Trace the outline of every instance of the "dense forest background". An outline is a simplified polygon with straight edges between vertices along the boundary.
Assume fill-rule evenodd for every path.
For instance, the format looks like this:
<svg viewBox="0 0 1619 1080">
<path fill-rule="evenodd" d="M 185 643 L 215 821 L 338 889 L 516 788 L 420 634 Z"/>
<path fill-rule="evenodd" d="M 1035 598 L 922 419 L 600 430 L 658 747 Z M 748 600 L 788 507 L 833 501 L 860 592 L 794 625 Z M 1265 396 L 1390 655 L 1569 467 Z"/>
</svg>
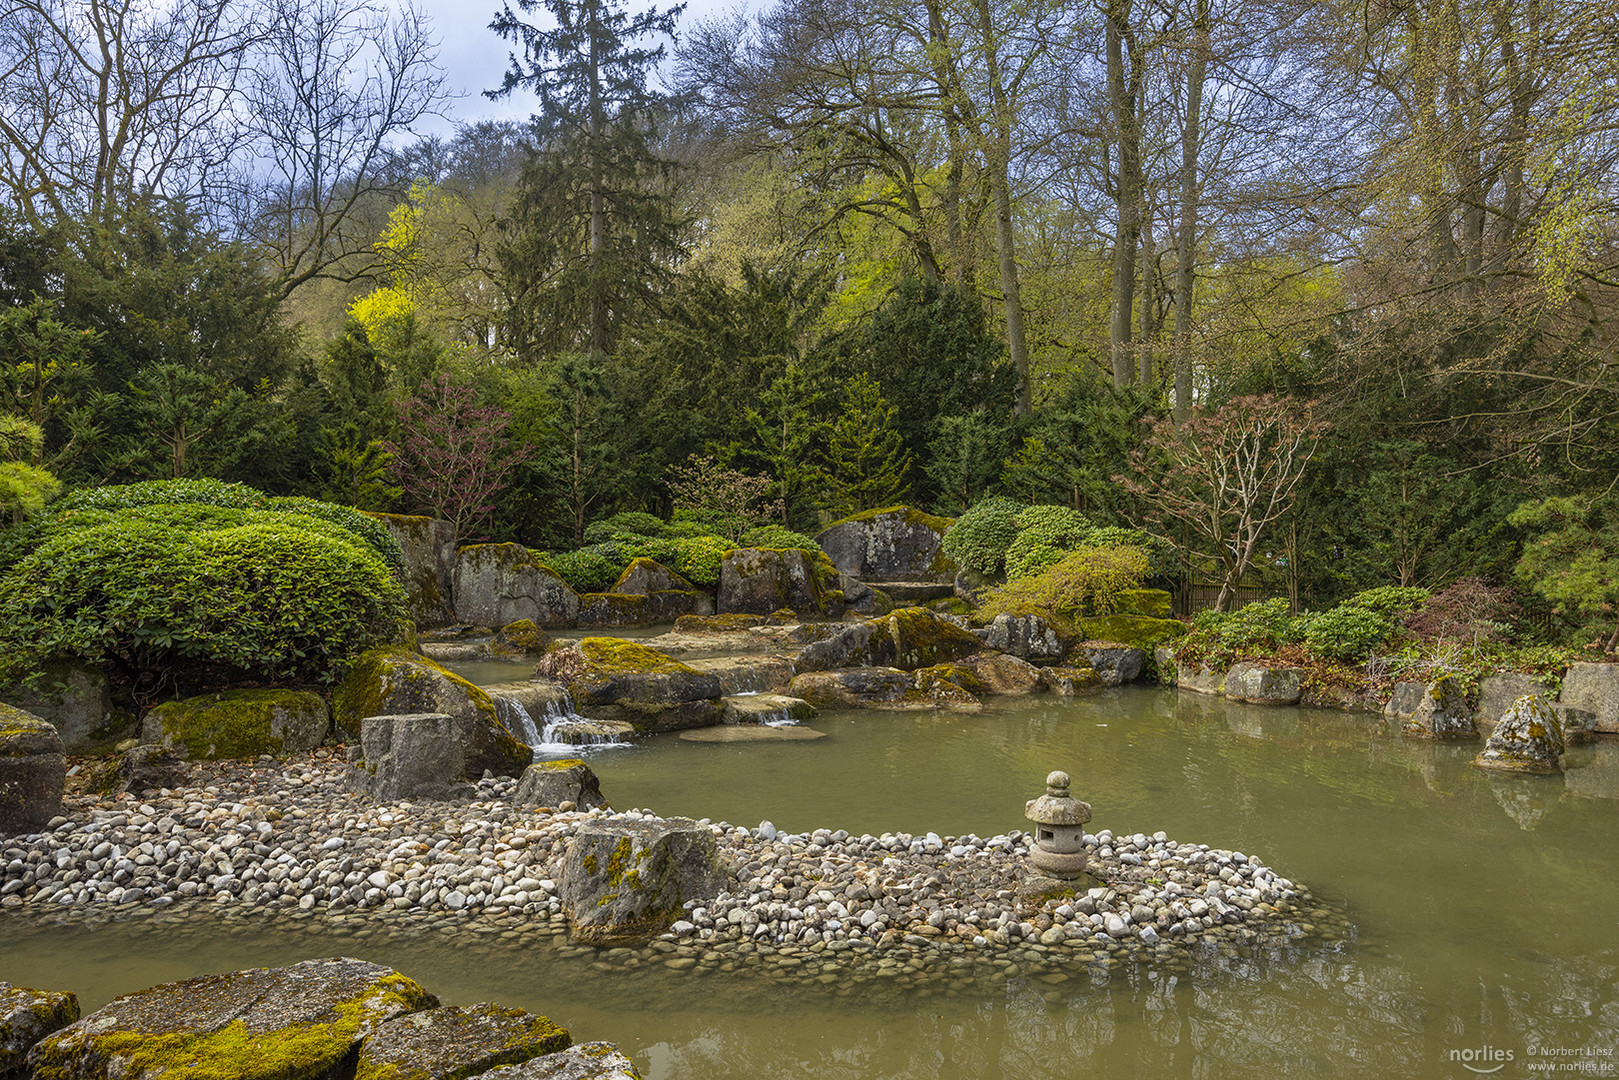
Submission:
<svg viewBox="0 0 1619 1080">
<path fill-rule="evenodd" d="M 898 500 L 953 515 L 993 494 L 1069 506 L 1096 524 L 1152 527 L 1183 548 L 1194 568 L 1217 555 L 1167 506 L 1177 429 L 1220 469 L 1243 470 L 1229 437 L 1264 414 L 1294 438 L 1286 495 L 1244 572 L 1265 589 L 1322 604 L 1367 586 L 1510 580 L 1528 530 L 1568 524 L 1601 555 L 1594 588 L 1616 585 L 1619 390 L 1613 342 L 1618 262 L 1619 0 L 1016 0 L 783 0 L 750 14 L 698 21 L 601 0 L 522 0 L 488 17 L 493 92 L 537 103 L 532 123 L 470 122 L 446 138 L 413 134 L 445 101 L 430 28 L 420 16 L 356 0 L 17 0 L 0 19 L 0 476 L 1 503 L 19 515 L 49 487 L 207 476 L 384 511 L 441 513 L 475 534 L 557 551 L 582 544 L 588 523 L 625 510 L 668 514 L 672 486 L 699 464 L 768 479 L 771 513 L 795 530 Z"/>
</svg>

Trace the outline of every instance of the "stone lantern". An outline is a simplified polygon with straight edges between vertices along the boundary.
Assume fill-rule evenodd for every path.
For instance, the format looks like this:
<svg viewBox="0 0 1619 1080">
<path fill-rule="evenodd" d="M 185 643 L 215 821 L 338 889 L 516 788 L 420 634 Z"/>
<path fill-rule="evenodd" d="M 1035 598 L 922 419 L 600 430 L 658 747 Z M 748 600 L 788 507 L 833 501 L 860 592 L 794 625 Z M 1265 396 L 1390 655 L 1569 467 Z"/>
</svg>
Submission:
<svg viewBox="0 0 1619 1080">
<path fill-rule="evenodd" d="M 1026 802 L 1026 817 L 1035 823 L 1034 844 L 1030 851 L 1029 862 L 1042 873 L 1061 879 L 1074 879 L 1084 874 L 1087 860 L 1083 842 L 1084 826 L 1091 818 L 1091 806 L 1071 797 L 1069 791 L 1071 780 L 1067 773 L 1053 770 L 1046 779 L 1047 790 L 1045 795 Z"/>
</svg>

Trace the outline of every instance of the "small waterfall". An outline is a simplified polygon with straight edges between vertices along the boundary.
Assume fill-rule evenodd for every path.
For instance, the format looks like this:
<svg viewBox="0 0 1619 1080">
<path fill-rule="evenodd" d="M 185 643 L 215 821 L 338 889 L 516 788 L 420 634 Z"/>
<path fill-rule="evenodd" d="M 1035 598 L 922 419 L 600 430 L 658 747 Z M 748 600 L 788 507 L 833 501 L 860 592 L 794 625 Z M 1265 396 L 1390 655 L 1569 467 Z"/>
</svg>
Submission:
<svg viewBox="0 0 1619 1080">
<path fill-rule="evenodd" d="M 583 748 L 601 748 L 630 745 L 624 737 L 627 727 L 593 720 L 577 713 L 570 695 L 564 693 L 560 699 L 535 703 L 540 706 L 540 716 L 537 721 L 520 699 L 496 692 L 490 694 L 496 706 L 497 716 L 506 727 L 537 751 L 544 753 L 560 753 L 573 752 Z"/>
</svg>

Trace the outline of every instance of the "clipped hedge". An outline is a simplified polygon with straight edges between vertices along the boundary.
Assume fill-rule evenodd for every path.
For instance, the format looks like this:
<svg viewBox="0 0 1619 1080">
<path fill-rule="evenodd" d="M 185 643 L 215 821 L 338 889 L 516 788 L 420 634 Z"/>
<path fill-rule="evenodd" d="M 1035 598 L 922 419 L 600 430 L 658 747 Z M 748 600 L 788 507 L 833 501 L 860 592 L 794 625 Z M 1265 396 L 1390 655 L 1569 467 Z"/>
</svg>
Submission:
<svg viewBox="0 0 1619 1080">
<path fill-rule="evenodd" d="M 822 549 L 814 538 L 779 524 L 768 524 L 747 530 L 742 536 L 740 546 L 753 548 L 776 549 L 796 549 L 818 554 Z"/>
<path fill-rule="evenodd" d="M 1148 558 L 1139 548 L 1122 547 L 1082 548 L 1067 554 L 1056 563 L 1038 572 L 1012 581 L 991 591 L 979 609 L 978 617 L 987 621 L 1001 614 L 1020 614 L 1035 611 L 1071 626 L 1082 617 L 1113 614 L 1117 594 L 1139 587 L 1148 570 Z"/>
<path fill-rule="evenodd" d="M 132 679 L 191 665 L 206 665 L 270 680 L 329 681 L 341 675 L 352 656 L 400 635 L 406 610 L 406 593 L 392 566 L 357 532 L 331 519 L 280 509 L 240 508 L 199 500 L 181 504 L 132 501 L 120 507 L 118 494 L 82 498 L 56 516 L 39 545 L 0 572 L 0 606 L 9 616 L 0 626 L 0 678 L 17 681 L 38 672 L 51 658 L 68 657 L 117 670 Z"/>
<path fill-rule="evenodd" d="M 1015 500 L 999 496 L 992 496 L 980 501 L 959 516 L 947 531 L 941 545 L 945 553 L 962 565 L 988 578 L 998 578 L 1005 569 L 1007 552 L 1019 532 L 1015 518 L 1026 506 Z"/>
</svg>

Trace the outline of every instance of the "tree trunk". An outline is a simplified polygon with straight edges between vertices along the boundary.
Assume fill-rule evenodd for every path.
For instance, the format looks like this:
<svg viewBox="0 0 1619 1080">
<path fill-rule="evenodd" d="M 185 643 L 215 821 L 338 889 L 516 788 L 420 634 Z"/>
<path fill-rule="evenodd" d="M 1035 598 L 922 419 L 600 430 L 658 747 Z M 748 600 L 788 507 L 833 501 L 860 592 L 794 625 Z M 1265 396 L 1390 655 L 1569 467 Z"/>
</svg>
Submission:
<svg viewBox="0 0 1619 1080">
<path fill-rule="evenodd" d="M 997 242 L 1009 354 L 1017 380 L 1015 415 L 1028 416 L 1032 408 L 1029 362 L 1023 319 L 1009 191 L 1011 108 L 1001 75 L 989 0 L 977 0 L 983 53 L 994 106 L 991 134 L 986 150 L 988 177 L 995 205 Z"/>
<path fill-rule="evenodd" d="M 1110 321 L 1110 354 L 1116 388 L 1129 387 L 1135 374 L 1132 352 L 1133 308 L 1136 272 L 1136 254 L 1140 229 L 1140 139 L 1137 127 L 1136 104 L 1140 75 L 1138 62 L 1126 71 L 1126 43 L 1133 63 L 1138 60 L 1129 23 L 1131 0 L 1107 0 L 1106 50 L 1109 102 L 1114 123 L 1116 142 L 1117 176 L 1115 184 L 1116 232 L 1112 264 L 1112 307 Z"/>
<path fill-rule="evenodd" d="M 1175 358 L 1173 415 L 1178 422 L 1189 417 L 1192 404 L 1192 358 L 1191 321 L 1194 281 L 1193 269 L 1200 194 L 1197 166 L 1200 150 L 1202 97 L 1210 48 L 1210 0 L 1196 0 L 1193 51 L 1187 77 L 1186 119 L 1182 134 L 1182 157 L 1180 175 L 1180 210 L 1177 242 L 1174 335 Z"/>
<path fill-rule="evenodd" d="M 600 33 L 598 0 L 590 0 L 590 160 L 591 178 L 588 270 L 590 278 L 590 342 L 592 351 L 604 356 L 608 347 L 608 309 L 604 263 L 606 240 L 603 147 L 605 125 L 601 97 L 598 45 Z"/>
</svg>

